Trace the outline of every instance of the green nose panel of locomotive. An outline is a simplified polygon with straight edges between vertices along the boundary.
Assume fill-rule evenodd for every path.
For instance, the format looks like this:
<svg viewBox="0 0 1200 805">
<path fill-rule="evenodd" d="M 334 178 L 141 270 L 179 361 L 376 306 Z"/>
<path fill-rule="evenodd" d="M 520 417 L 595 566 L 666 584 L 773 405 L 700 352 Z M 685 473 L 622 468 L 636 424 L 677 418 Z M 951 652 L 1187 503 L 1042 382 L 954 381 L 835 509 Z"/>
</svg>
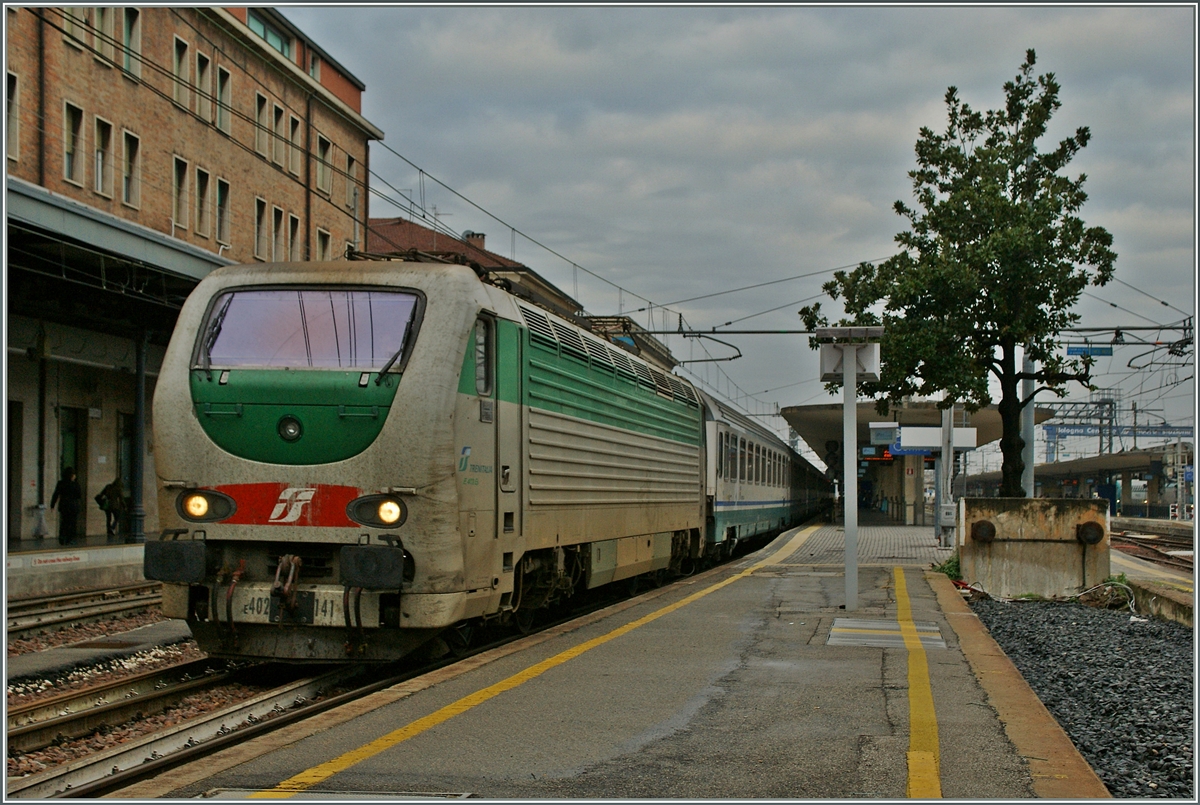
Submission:
<svg viewBox="0 0 1200 805">
<path fill-rule="evenodd" d="M 191 371 L 190 382 L 195 415 L 209 437 L 223 450 L 244 459 L 288 465 L 326 464 L 350 458 L 367 448 L 377 437 L 391 407 L 401 376 L 397 373 L 387 373 L 379 385 L 377 372 L 349 371 L 235 368 Z"/>
</svg>

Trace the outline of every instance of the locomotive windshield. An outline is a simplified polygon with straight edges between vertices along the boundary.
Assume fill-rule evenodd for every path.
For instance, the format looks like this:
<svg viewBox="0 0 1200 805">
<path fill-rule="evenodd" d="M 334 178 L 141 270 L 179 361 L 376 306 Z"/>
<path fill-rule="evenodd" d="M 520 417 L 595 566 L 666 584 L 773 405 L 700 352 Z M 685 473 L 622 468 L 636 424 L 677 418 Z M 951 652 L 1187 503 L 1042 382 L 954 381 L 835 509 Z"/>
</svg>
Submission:
<svg viewBox="0 0 1200 805">
<path fill-rule="evenodd" d="M 403 353 L 417 307 L 418 297 L 411 293 L 374 289 L 370 290 L 274 288 L 233 291 L 222 294 L 213 305 L 201 334 L 198 355 L 200 366 L 232 366 L 388 370 Z"/>
</svg>

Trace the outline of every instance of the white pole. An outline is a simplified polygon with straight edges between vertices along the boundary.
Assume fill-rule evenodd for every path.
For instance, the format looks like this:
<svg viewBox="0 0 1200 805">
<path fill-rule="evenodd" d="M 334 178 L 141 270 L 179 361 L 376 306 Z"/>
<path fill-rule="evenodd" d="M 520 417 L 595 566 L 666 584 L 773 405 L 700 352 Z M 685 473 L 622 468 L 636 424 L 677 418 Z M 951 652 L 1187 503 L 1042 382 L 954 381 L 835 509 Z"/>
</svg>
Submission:
<svg viewBox="0 0 1200 805">
<path fill-rule="evenodd" d="M 857 532 L 858 528 L 857 507 L 857 474 L 858 468 L 857 445 L 857 398 L 856 387 L 857 345 L 845 344 L 841 346 L 843 367 L 844 403 L 843 442 L 845 537 L 845 610 L 849 612 L 857 609 L 858 580 L 857 575 Z"/>
<path fill-rule="evenodd" d="M 942 411 L 942 448 L 940 468 L 942 473 L 941 488 L 941 496 L 938 515 L 939 535 L 939 546 L 946 547 L 952 545 L 950 530 L 943 522 L 941 514 L 943 507 L 954 502 L 952 485 L 954 464 L 953 417 L 954 405 Z"/>
<path fill-rule="evenodd" d="M 1035 408 L 1033 402 L 1028 402 L 1022 410 L 1021 417 L 1021 436 L 1024 441 L 1024 446 L 1021 455 L 1024 466 L 1022 476 L 1022 485 L 1026 498 L 1033 498 L 1035 493 L 1034 467 L 1035 461 Z M 1035 386 L 1034 380 L 1030 378 L 1022 381 L 1022 398 L 1027 400 L 1034 392 Z M 1026 351 L 1023 361 L 1022 371 L 1031 375 L 1035 370 L 1035 364 Z"/>
</svg>

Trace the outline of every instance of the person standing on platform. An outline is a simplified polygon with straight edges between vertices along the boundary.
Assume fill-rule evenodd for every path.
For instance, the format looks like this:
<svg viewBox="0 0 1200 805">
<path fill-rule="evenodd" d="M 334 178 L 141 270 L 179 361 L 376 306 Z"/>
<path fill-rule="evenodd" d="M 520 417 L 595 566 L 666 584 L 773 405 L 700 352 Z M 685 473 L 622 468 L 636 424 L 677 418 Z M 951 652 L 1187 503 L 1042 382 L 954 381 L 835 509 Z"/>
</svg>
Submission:
<svg viewBox="0 0 1200 805">
<path fill-rule="evenodd" d="M 54 509 L 61 500 L 61 505 L 58 509 L 59 515 L 59 545 L 69 545 L 75 542 L 77 534 L 77 527 L 78 517 L 82 508 L 82 492 L 72 467 L 66 467 L 63 471 L 62 477 L 56 486 L 51 499 L 50 508 Z"/>
<path fill-rule="evenodd" d="M 94 498 L 97 504 L 106 515 L 106 532 L 108 536 L 113 536 L 120 530 L 122 518 L 125 511 L 125 501 L 122 482 L 118 476 Z"/>
</svg>

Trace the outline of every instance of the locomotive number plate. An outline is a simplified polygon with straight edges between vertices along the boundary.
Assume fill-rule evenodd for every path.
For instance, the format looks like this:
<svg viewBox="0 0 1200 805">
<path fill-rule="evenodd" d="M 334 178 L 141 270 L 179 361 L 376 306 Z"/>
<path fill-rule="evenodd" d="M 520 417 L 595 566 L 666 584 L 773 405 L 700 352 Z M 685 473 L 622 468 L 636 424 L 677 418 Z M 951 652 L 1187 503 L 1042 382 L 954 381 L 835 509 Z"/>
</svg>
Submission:
<svg viewBox="0 0 1200 805">
<path fill-rule="evenodd" d="M 281 597 L 271 595 L 270 584 L 254 584 L 238 589 L 235 596 L 233 613 L 236 621 L 246 623 L 343 627 L 345 623 L 343 611 L 343 591 L 339 589 L 298 590 L 295 594 L 296 608 L 289 610 Z M 364 626 L 377 626 L 379 622 L 378 595 L 363 593 L 359 602 L 358 610 Z M 353 597 L 350 614 L 354 617 Z"/>
<path fill-rule="evenodd" d="M 264 614 L 270 623 L 312 624 L 314 619 L 315 605 L 315 594 L 309 591 L 295 592 L 295 609 L 290 609 L 284 606 L 285 600 L 279 596 L 257 595 L 249 598 L 243 603 L 242 614 L 246 620 L 260 620 Z"/>
</svg>

